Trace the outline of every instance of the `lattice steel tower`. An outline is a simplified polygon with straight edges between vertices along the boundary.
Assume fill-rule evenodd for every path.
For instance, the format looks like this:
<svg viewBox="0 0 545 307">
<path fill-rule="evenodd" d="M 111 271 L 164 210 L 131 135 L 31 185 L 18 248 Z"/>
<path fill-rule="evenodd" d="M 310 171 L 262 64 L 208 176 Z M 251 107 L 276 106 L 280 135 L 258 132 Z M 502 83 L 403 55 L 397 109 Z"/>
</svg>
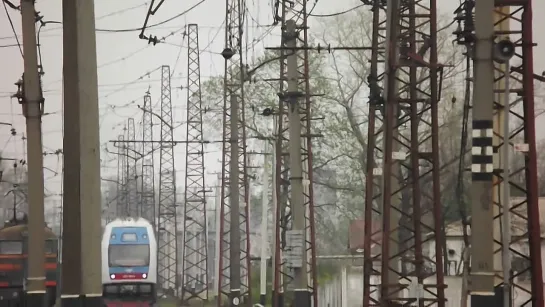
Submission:
<svg viewBox="0 0 545 307">
<path fill-rule="evenodd" d="M 206 235 L 207 227 L 205 187 L 203 126 L 202 118 L 203 114 L 201 98 L 200 66 L 198 24 L 189 24 L 187 33 L 188 41 L 187 107 L 186 154 L 185 194 L 184 205 L 184 237 L 182 273 L 182 300 L 187 304 L 193 299 L 208 300 L 208 289 L 207 252 Z"/>
<path fill-rule="evenodd" d="M 439 159 L 438 107 L 440 99 L 439 77 L 442 66 L 437 59 L 437 9 L 436 0 L 420 0 L 398 1 L 387 1 L 386 20 L 385 61 L 383 119 L 383 162 L 381 174 L 384 178 L 382 188 L 382 242 L 380 254 L 380 273 L 381 279 L 379 304 L 384 305 L 404 305 L 419 302 L 420 306 L 427 305 L 446 306 L 443 258 L 443 249 L 441 244 L 435 244 L 434 258 L 424 255 L 422 247 L 427 241 L 444 242 L 442 234 L 443 222 L 439 174 L 440 170 Z M 419 294 L 406 293 L 402 280 L 411 281 L 427 294 L 425 301 L 419 299 Z M 436 281 L 432 284 L 424 285 L 424 281 L 430 278 Z M 431 217 L 433 222 L 426 222 L 425 217 Z M 422 188 L 428 189 L 427 194 Z"/>
<path fill-rule="evenodd" d="M 248 206 L 248 185 L 246 167 L 247 162 L 244 102 L 244 91 L 243 87 L 244 79 L 242 72 L 243 64 L 242 47 L 245 0 L 226 0 L 226 44 L 222 54 L 225 60 L 224 94 L 223 143 L 221 207 L 220 212 L 222 217 L 219 230 L 221 234 L 219 264 L 220 275 L 218 279 L 220 294 L 218 298 L 218 306 L 222 306 L 222 295 L 230 296 L 230 305 L 238 305 L 242 301 L 244 305 L 250 305 L 250 285 L 249 280 L 250 272 Z"/>
<path fill-rule="evenodd" d="M 158 241 L 158 272 L 159 282 L 165 294 L 170 295 L 177 295 L 177 226 L 176 203 L 176 189 L 174 156 L 173 125 L 171 95 L 170 66 L 162 66 L 161 69 L 162 74 L 161 79 L 161 135 L 159 189 Z"/>
<path fill-rule="evenodd" d="M 312 177 L 311 122 L 311 96 L 309 78 L 307 8 L 307 0 L 297 0 L 295 1 L 282 1 L 282 38 L 280 72 L 280 98 L 278 108 L 278 132 L 276 150 L 276 171 L 277 203 L 275 233 L 274 277 L 273 307 L 283 306 L 286 291 L 293 293 L 292 302 L 285 302 L 297 306 L 317 306 L 316 258 Z"/>
<path fill-rule="evenodd" d="M 372 28 L 370 69 L 368 78 L 369 92 L 369 105 L 367 134 L 368 134 L 366 162 L 364 224 L 364 272 L 363 277 L 364 285 L 363 306 L 367 306 L 379 304 L 377 295 L 371 296 L 378 293 L 377 285 L 371 281 L 372 276 L 380 275 L 380 270 L 374 263 L 381 258 L 375 258 L 376 253 L 372 253 L 372 246 L 380 246 L 381 229 L 373 229 L 372 224 L 380 222 L 380 209 L 377 205 L 381 197 L 382 183 L 382 169 L 379 162 L 383 159 L 382 148 L 384 100 L 382 83 L 384 79 L 384 61 L 385 57 L 384 48 L 386 37 L 386 0 L 374 0 L 367 4 L 372 5 Z"/>
<path fill-rule="evenodd" d="M 118 165 L 117 169 L 118 175 L 117 173 L 116 213 L 116 217 L 123 217 L 128 215 L 127 198 L 127 146 L 125 142 L 125 135 L 119 135 L 118 138 L 119 143 L 117 145 L 118 150 L 117 157 Z"/>
<path fill-rule="evenodd" d="M 137 162 L 140 154 L 137 150 L 136 141 L 136 130 L 134 118 L 129 118 L 127 122 L 127 139 L 128 143 L 126 144 L 127 150 L 127 171 L 127 203 L 128 217 L 132 217 L 135 218 L 140 216 L 140 200 L 138 196 L 138 179 Z"/>
<path fill-rule="evenodd" d="M 141 195 L 141 217 L 151 222 L 155 228 L 156 222 L 155 185 L 154 174 L 155 176 L 154 167 L 154 156 L 153 135 L 153 120 L 151 100 L 151 97 L 148 92 L 144 97 L 143 113 L 142 118 L 142 139 L 143 141 L 142 146 Z"/>
</svg>

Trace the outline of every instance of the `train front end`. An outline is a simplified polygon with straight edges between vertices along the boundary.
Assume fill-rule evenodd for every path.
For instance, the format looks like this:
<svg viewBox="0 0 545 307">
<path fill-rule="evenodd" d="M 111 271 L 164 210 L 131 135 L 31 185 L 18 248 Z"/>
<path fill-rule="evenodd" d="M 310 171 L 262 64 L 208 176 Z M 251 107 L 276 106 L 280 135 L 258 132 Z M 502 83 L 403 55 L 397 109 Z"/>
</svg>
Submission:
<svg viewBox="0 0 545 307">
<path fill-rule="evenodd" d="M 103 298 L 107 307 L 123 307 L 136 306 L 141 307 L 154 306 L 156 301 L 156 272 L 157 268 L 156 253 L 157 247 L 153 229 L 150 223 L 142 219 L 127 219 L 123 220 L 117 219 L 106 226 L 102 242 L 102 267 Z"/>
</svg>

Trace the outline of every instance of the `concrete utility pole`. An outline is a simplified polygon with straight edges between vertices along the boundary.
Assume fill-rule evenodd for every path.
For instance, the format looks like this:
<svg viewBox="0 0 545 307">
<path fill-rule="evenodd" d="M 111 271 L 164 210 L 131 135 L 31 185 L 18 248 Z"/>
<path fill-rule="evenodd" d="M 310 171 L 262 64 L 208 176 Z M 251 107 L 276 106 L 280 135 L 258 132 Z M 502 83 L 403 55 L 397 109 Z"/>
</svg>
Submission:
<svg viewBox="0 0 545 307">
<path fill-rule="evenodd" d="M 485 1 L 465 0 L 455 12 L 459 26 L 456 32 L 458 43 L 469 49 L 474 61 L 475 71 L 473 76 L 475 96 L 473 103 L 474 118 L 481 119 L 485 114 L 489 132 L 482 137 L 483 131 L 473 131 L 474 146 L 473 152 L 482 153 L 473 157 L 472 171 L 474 180 L 473 204 L 481 216 L 472 215 L 472 234 L 472 246 L 471 253 L 472 271 L 477 270 L 478 276 L 471 276 L 471 289 L 472 303 L 484 299 L 483 305 L 492 300 L 499 306 L 528 304 L 540 307 L 544 306 L 538 195 L 536 153 L 534 80 L 545 81 L 533 72 L 532 1 L 514 1 L 505 0 Z M 490 188 L 491 197 L 481 197 L 477 191 L 484 184 Z M 492 215 L 494 220 L 493 227 L 488 226 Z M 510 196 L 510 188 L 517 193 Z M 490 147 L 486 151 L 478 147 Z M 492 234 L 495 242 L 490 244 Z M 484 285 L 486 289 L 480 288 L 476 285 Z M 483 234 L 483 228 L 487 228 L 487 233 Z M 495 288 L 489 286 L 494 282 Z M 473 228 L 479 224 L 481 228 Z M 492 61 L 496 62 L 495 69 Z"/>
<path fill-rule="evenodd" d="M 221 232 L 219 263 L 220 275 L 218 280 L 220 291 L 217 302 L 219 307 L 222 306 L 222 295 L 229 297 L 231 306 L 247 305 L 251 306 L 249 238 L 249 190 L 247 176 L 247 164 L 245 119 L 244 81 L 245 81 L 243 57 L 243 36 L 245 7 L 244 1 L 236 0 L 226 0 L 226 22 L 225 45 L 222 55 L 225 60 L 223 136 L 222 183 L 221 214 L 222 218 L 219 231 Z"/>
<path fill-rule="evenodd" d="M 270 158 L 268 154 L 269 150 L 269 140 L 264 140 L 264 157 L 262 185 L 262 200 L 261 231 L 261 239 L 260 246 L 261 244 L 260 267 L 260 304 L 264 306 L 266 305 L 267 293 L 267 260 L 268 256 L 267 254 L 269 246 L 268 231 L 269 200 L 270 196 L 269 192 L 270 174 L 271 163 L 270 162 Z"/>
<path fill-rule="evenodd" d="M 28 183 L 29 187 L 28 200 L 28 271 L 26 279 L 26 306 L 40 306 L 44 304 L 45 294 L 45 245 L 44 228 L 45 224 L 44 215 L 44 191 L 41 119 L 43 112 L 43 99 L 38 64 L 35 24 L 36 13 L 34 4 L 34 0 L 22 0 L 21 4 L 24 60 L 24 68 L 22 92 L 23 96 L 22 101 L 23 113 L 26 118 L 28 165 Z"/>
<path fill-rule="evenodd" d="M 102 232 L 101 219 L 100 162 L 99 120 L 95 24 L 94 11 L 94 1 L 75 0 L 73 1 L 63 1 L 63 40 L 64 120 L 64 135 L 63 150 L 64 154 L 63 203 L 63 268 L 62 273 L 63 285 L 61 298 L 62 306 L 102 306 L 101 257 L 101 238 Z"/>
<path fill-rule="evenodd" d="M 494 299 L 495 274 L 494 267 L 494 254 L 493 217 L 492 201 L 493 183 L 493 124 L 494 80 L 493 47 L 494 23 L 493 18 L 494 0 L 475 1 L 475 47 L 474 60 L 475 64 L 472 133 L 472 184 L 470 189 L 472 202 L 471 241 L 471 306 L 494 306 Z"/>
<path fill-rule="evenodd" d="M 275 178 L 277 204 L 275 220 L 274 250 L 273 307 L 281 306 L 285 303 L 303 307 L 317 305 L 317 288 L 313 192 L 312 179 L 313 174 L 312 161 L 312 137 L 311 128 L 312 114 L 311 110 L 312 98 L 309 77 L 309 50 L 314 50 L 308 43 L 308 0 L 299 0 L 295 1 L 281 1 L 281 15 L 276 18 L 281 23 L 282 34 L 281 47 L 267 49 L 280 50 L 280 96 L 277 113 L 277 130 L 275 164 L 276 171 Z M 283 302 L 287 291 L 294 293 L 292 302 Z"/>
<path fill-rule="evenodd" d="M 291 248 L 291 254 L 288 256 L 290 264 L 293 270 L 295 285 L 295 289 L 294 306 L 310 306 L 310 300 L 309 293 L 307 289 L 307 267 L 305 243 L 305 213 L 303 189 L 303 180 L 302 159 L 300 147 L 301 145 L 301 118 L 299 102 L 298 81 L 298 73 L 297 52 L 293 51 L 287 58 L 287 69 L 288 85 L 287 92 L 289 96 L 286 97 L 288 104 L 289 136 L 289 146 L 290 150 L 289 154 L 291 197 L 291 211 L 293 224 L 293 228 L 287 234 L 288 236 L 287 241 Z M 286 31 L 285 35 L 289 38 L 286 44 L 286 48 L 293 50 L 297 47 L 296 28 L 296 24 L 294 20 L 288 20 L 286 23 Z"/>
</svg>

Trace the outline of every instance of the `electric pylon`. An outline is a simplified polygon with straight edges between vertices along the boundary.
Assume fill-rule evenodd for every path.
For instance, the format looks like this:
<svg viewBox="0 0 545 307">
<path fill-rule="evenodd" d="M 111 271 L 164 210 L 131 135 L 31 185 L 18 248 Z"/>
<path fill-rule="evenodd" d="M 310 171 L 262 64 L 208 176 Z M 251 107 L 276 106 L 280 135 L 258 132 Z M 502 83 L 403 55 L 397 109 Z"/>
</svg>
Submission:
<svg viewBox="0 0 545 307">
<path fill-rule="evenodd" d="M 159 186 L 159 201 L 158 224 L 158 268 L 159 284 L 165 294 L 171 296 L 177 296 L 177 229 L 176 188 L 174 156 L 173 125 L 171 94 L 170 66 L 162 66 L 161 69 L 161 132 Z"/>
<path fill-rule="evenodd" d="M 438 127 L 439 79 L 441 67 L 437 58 L 437 31 L 436 0 L 415 0 L 403 1 L 389 0 L 387 4 L 386 24 L 384 96 L 384 142 L 382 202 L 382 228 L 380 305 L 404 305 L 417 303 L 421 306 L 430 305 L 445 306 L 443 254 L 442 244 L 435 244 L 434 258 L 422 254 L 422 245 L 427 241 L 443 242 L 442 233 L 443 222 L 441 206 L 439 172 Z M 407 280 L 419 290 L 406 293 L 404 284 Z M 423 282 L 433 276 L 436 282 L 432 285 Z M 433 216 L 433 222 L 425 222 L 425 216 Z M 425 186 L 431 193 L 424 193 L 421 189 Z M 428 293 L 424 298 L 419 293 Z"/>
<path fill-rule="evenodd" d="M 311 116 L 311 98 L 309 78 L 307 7 L 307 0 L 296 1 L 282 1 L 282 11 L 281 15 L 282 31 L 280 73 L 280 96 L 277 114 L 278 136 L 276 140 L 276 179 L 277 202 L 275 235 L 273 306 L 282 306 L 285 299 L 291 299 L 293 306 L 317 306 L 316 257 L 312 179 Z M 293 296 L 284 296 L 288 292 L 293 292 Z"/>
<path fill-rule="evenodd" d="M 119 144 L 117 144 L 118 148 L 117 159 L 118 163 L 117 172 L 117 185 L 116 216 L 121 217 L 127 216 L 128 212 L 127 203 L 127 171 L 126 173 L 127 165 L 127 149 L 124 135 L 119 135 L 118 138 Z"/>
<path fill-rule="evenodd" d="M 153 135 L 153 120 L 151 100 L 151 97 L 148 92 L 144 97 L 143 113 L 142 118 L 142 160 L 143 158 L 142 164 L 141 177 L 141 216 L 153 224 L 155 229 L 156 221 L 155 189 L 154 170 L 154 156 Z"/>
<path fill-rule="evenodd" d="M 504 107 L 508 105 L 509 118 L 508 135 L 501 128 L 494 132 L 500 138 L 498 148 L 512 140 L 515 146 L 514 153 L 510 155 L 517 166 L 502 170 L 499 166 L 494 174 L 497 178 L 496 183 L 508 181 L 511 197 L 506 204 L 511 216 L 511 236 L 499 240 L 509 252 L 508 260 L 512 262 L 511 268 L 514 273 L 508 275 L 509 285 L 514 288 L 511 297 L 517 297 L 516 304 L 529 304 L 536 307 L 545 307 L 542 270 L 541 237 L 538 199 L 537 160 L 536 148 L 534 79 L 544 79 L 534 76 L 532 18 L 532 0 L 517 1 L 495 0 L 495 35 L 497 42 L 506 39 L 514 43 L 513 65 L 497 65 L 495 81 L 498 89 L 504 89 L 510 92 L 504 101 Z M 495 119 L 495 127 L 499 127 L 502 122 L 501 109 L 503 95 L 497 94 L 494 101 L 498 105 Z M 504 211 L 498 208 L 494 224 L 500 226 Z M 528 242 L 530 248 L 520 248 L 521 242 Z M 495 253 L 501 253 L 502 247 L 494 247 Z M 496 207 L 502 206 L 502 202 L 495 202 Z M 508 180 L 503 176 L 509 172 Z M 496 286 L 501 285 L 502 281 L 497 281 Z M 503 82 L 504 86 L 499 85 Z"/>
<path fill-rule="evenodd" d="M 380 221 L 380 208 L 379 204 L 382 187 L 382 170 L 380 161 L 384 158 L 382 152 L 384 99 L 382 83 L 384 79 L 384 64 L 385 55 L 384 48 L 386 37 L 386 0 L 374 0 L 367 4 L 372 5 L 372 25 L 370 71 L 368 78 L 369 92 L 368 133 L 366 160 L 364 223 L 364 270 L 363 279 L 364 285 L 363 306 L 378 305 L 378 286 L 370 277 L 380 276 L 380 265 L 375 265 L 380 259 L 379 249 L 382 244 L 381 237 L 381 229 L 377 229 L 372 226 Z"/>
<path fill-rule="evenodd" d="M 138 180 L 137 163 L 139 152 L 136 145 L 136 130 L 134 118 L 129 118 L 127 122 L 127 154 L 126 158 L 127 164 L 126 174 L 127 184 L 127 201 L 128 217 L 136 218 L 140 216 L 140 207 L 138 195 Z"/>
<path fill-rule="evenodd" d="M 477 214 L 472 214 L 472 286 L 471 291 L 472 305 L 481 300 L 498 301 L 494 296 L 500 293 L 503 307 L 512 302 L 517 306 L 528 305 L 542 307 L 544 303 L 538 197 L 535 122 L 534 80 L 545 81 L 542 77 L 533 73 L 532 0 L 519 1 L 497 0 L 491 2 L 481 1 L 478 14 L 475 1 L 466 0 L 456 11 L 459 26 L 456 32 L 458 43 L 473 51 L 471 55 L 475 66 L 474 87 L 477 96 L 473 101 L 473 148 L 489 147 L 485 154 L 473 149 L 472 186 L 487 184 L 491 189 L 472 194 L 473 211 Z M 493 84 L 492 88 L 483 92 L 481 82 Z M 489 7 L 494 9 L 493 16 L 483 17 Z M 476 132 L 481 128 L 491 133 L 481 134 Z M 475 120 L 485 116 L 493 121 Z M 483 192 L 489 194 L 488 198 L 482 198 Z M 481 127 L 486 122 L 488 129 Z M 486 36 L 485 32 L 491 32 L 491 36 Z M 490 102 L 483 109 L 482 104 Z M 476 111 L 476 103 L 481 104 Z M 496 61 L 493 68 L 491 60 Z M 490 273 L 495 274 L 493 279 Z"/>
<path fill-rule="evenodd" d="M 182 295 L 183 305 L 189 306 L 191 300 L 208 301 L 208 272 L 207 268 L 208 258 L 208 251 L 206 239 L 207 223 L 206 208 L 204 163 L 203 112 L 201 97 L 200 66 L 198 24 L 189 24 L 187 33 L 188 43 L 187 105 L 186 138 L 186 162 L 184 212 L 183 258 L 182 263 Z"/>
<path fill-rule="evenodd" d="M 250 285 L 249 281 L 250 271 L 250 252 L 248 213 L 249 199 L 247 174 L 246 169 L 247 160 L 246 147 L 245 115 L 243 62 L 243 42 L 244 16 L 246 8 L 244 0 L 226 0 L 226 25 L 225 48 L 222 53 L 225 60 L 224 95 L 222 179 L 221 213 L 220 232 L 221 236 L 220 247 L 218 286 L 219 284 L 218 306 L 222 306 L 223 295 L 229 297 L 231 306 L 245 305 L 250 306 Z"/>
</svg>

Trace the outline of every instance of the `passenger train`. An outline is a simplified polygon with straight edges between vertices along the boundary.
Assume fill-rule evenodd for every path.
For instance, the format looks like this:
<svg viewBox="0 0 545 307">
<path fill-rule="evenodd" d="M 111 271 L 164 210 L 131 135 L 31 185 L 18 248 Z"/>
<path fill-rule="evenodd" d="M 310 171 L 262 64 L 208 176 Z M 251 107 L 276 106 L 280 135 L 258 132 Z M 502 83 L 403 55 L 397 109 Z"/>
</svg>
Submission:
<svg viewBox="0 0 545 307">
<path fill-rule="evenodd" d="M 102 274 L 103 298 L 106 306 L 154 306 L 157 299 L 156 293 L 157 273 L 157 244 L 153 227 L 149 221 L 141 218 L 136 219 L 126 218 L 114 220 L 106 225 L 102 240 Z"/>
<path fill-rule="evenodd" d="M 28 220 L 25 214 L 21 219 L 16 216 L 11 220 L 6 221 L 4 225 L 0 230 L 0 306 L 5 307 L 16 307 L 23 306 L 24 281 L 27 276 L 28 246 Z M 45 225 L 44 229 L 45 241 L 45 261 L 44 266 L 46 277 L 45 283 L 46 289 L 46 306 L 54 306 L 56 299 L 56 292 L 58 272 L 58 242 L 56 234 L 49 228 Z"/>
</svg>

